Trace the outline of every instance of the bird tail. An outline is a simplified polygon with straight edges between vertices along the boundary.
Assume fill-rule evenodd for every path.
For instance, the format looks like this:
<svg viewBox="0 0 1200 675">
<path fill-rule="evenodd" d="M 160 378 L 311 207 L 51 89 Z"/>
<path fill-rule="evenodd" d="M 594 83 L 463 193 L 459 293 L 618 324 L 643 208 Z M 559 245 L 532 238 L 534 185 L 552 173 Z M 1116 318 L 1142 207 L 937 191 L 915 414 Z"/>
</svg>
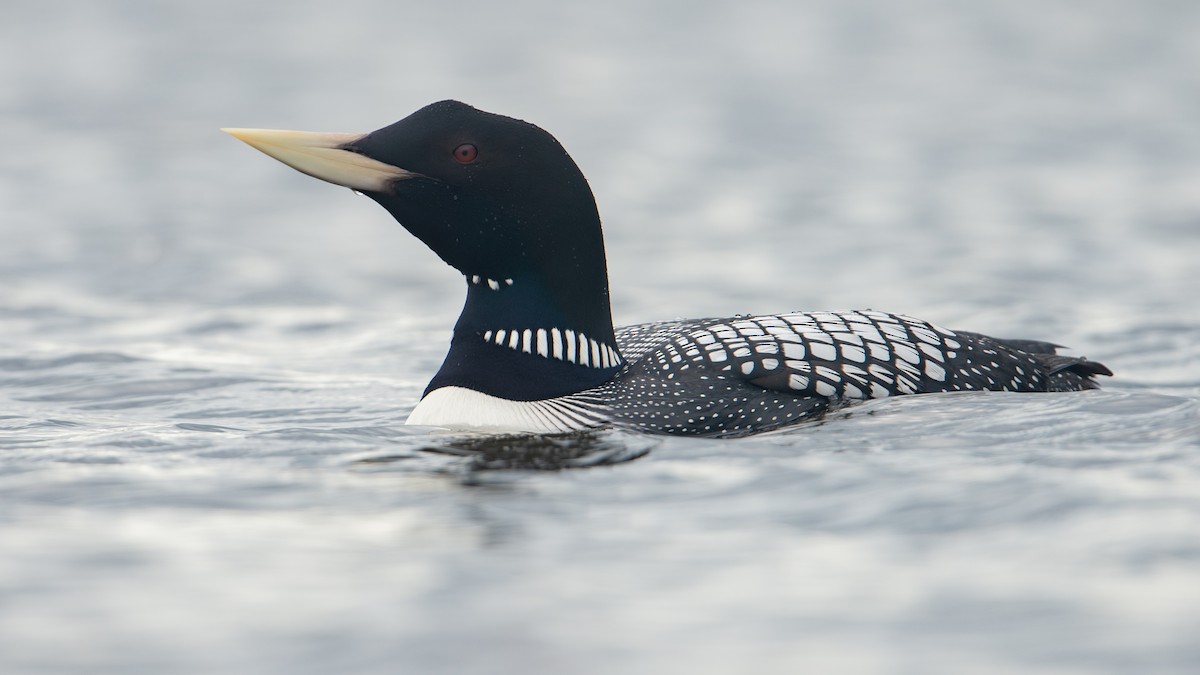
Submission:
<svg viewBox="0 0 1200 675">
<path fill-rule="evenodd" d="M 1113 372 L 1102 363 L 1091 361 L 1084 357 L 1065 356 L 1057 354 L 1057 350 L 1064 347 L 1053 343 L 1035 340 L 983 337 L 1010 349 L 1031 355 L 1045 371 L 1049 379 L 1049 391 L 1070 391 L 1084 389 L 1096 389 L 1100 387 L 1093 377 L 1098 375 L 1112 376 Z"/>
</svg>

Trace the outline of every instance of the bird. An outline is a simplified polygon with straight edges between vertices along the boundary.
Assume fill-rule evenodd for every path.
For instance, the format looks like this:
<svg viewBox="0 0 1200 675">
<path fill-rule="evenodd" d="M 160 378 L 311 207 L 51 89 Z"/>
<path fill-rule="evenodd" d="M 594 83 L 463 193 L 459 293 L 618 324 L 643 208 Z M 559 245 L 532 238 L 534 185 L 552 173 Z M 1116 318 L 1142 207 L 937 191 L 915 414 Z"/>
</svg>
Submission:
<svg viewBox="0 0 1200 675">
<path fill-rule="evenodd" d="M 556 434 L 608 427 L 660 434 L 717 437 L 743 437 L 821 418 L 828 411 L 856 401 L 911 394 L 976 390 L 1050 392 L 1096 389 L 1095 375 L 1113 375 L 1102 363 L 1056 353 L 1060 346 L 1044 341 L 1004 339 L 949 329 L 904 315 L 871 310 L 802 312 L 672 320 L 614 328 L 601 221 L 595 198 L 582 171 L 554 135 L 533 124 L 448 99 L 425 106 L 399 121 L 369 133 L 332 133 L 239 128 L 221 130 L 303 173 L 368 196 L 465 279 L 467 295 L 444 360 L 405 423 L 487 433 Z"/>
</svg>

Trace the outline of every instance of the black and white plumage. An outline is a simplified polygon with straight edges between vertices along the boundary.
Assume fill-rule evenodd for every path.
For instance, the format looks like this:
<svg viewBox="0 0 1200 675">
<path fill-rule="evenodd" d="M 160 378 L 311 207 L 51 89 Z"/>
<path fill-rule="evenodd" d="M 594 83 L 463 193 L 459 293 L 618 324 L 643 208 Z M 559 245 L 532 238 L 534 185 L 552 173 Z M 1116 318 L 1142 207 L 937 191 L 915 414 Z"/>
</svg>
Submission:
<svg viewBox="0 0 1200 675">
<path fill-rule="evenodd" d="M 226 131 L 307 174 L 363 192 L 384 206 L 398 221 L 465 276 L 468 294 L 446 358 L 408 423 L 496 431 L 557 432 L 611 425 L 663 433 L 724 436 L 758 433 L 819 416 L 833 404 L 905 394 L 970 390 L 1041 392 L 1095 389 L 1094 375 L 1112 375 L 1101 363 L 1056 354 L 1056 345 L 1037 341 L 996 339 L 974 333 L 952 331 L 910 317 L 874 311 L 796 313 L 671 321 L 613 329 L 600 220 L 586 179 L 555 139 L 537 126 L 445 100 L 371 134 L 326 134 L 239 129 Z"/>
<path fill-rule="evenodd" d="M 696 320 L 628 327 L 618 330 L 618 340 L 632 365 L 609 385 L 613 391 L 611 406 L 625 423 L 650 426 L 667 432 L 729 436 L 761 432 L 817 416 L 836 403 L 907 394 L 945 391 L 994 390 L 1019 392 L 1076 390 L 1095 387 L 1089 376 L 1108 372 L 1103 366 L 1086 360 L 1054 355 L 1054 344 L 1028 341 L 1007 342 L 972 333 L 955 332 L 909 317 L 867 310 L 854 312 L 817 312 Z M 1015 343 L 1034 352 L 1013 348 Z"/>
</svg>

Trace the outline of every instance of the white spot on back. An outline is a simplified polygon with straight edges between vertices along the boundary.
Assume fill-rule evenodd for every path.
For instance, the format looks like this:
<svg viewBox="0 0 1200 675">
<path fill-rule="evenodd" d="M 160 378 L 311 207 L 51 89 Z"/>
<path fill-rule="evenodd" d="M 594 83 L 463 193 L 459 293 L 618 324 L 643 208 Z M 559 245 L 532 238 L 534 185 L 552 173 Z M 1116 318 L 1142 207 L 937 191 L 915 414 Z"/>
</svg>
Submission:
<svg viewBox="0 0 1200 675">
<path fill-rule="evenodd" d="M 808 372 L 812 370 L 811 364 L 805 361 L 790 360 L 786 360 L 785 365 L 790 369 L 795 371 Z"/>
<path fill-rule="evenodd" d="M 927 343 L 922 342 L 917 345 L 923 353 L 929 358 L 940 362 L 940 361 L 944 360 L 944 354 L 939 348 Z"/>
<path fill-rule="evenodd" d="M 926 328 L 913 326 L 911 330 L 914 335 L 921 341 L 933 345 L 940 345 L 940 340 L 933 332 Z"/>
<path fill-rule="evenodd" d="M 843 344 L 840 349 L 840 351 L 844 359 L 860 363 L 866 361 L 866 356 L 862 347 L 853 345 Z"/>
<path fill-rule="evenodd" d="M 783 344 L 784 356 L 789 359 L 802 359 L 806 358 L 806 350 L 803 343 L 798 343 L 787 342 Z"/>
<path fill-rule="evenodd" d="M 939 365 L 931 361 L 926 361 L 925 374 L 932 379 L 939 381 L 945 381 L 946 377 L 946 371 Z"/>
<path fill-rule="evenodd" d="M 832 344 L 818 342 L 808 344 L 813 358 L 831 361 L 836 360 L 837 356 L 837 351 Z"/>
<path fill-rule="evenodd" d="M 919 364 L 920 358 L 916 350 L 905 344 L 893 344 L 892 349 L 899 358 L 911 364 Z"/>
</svg>

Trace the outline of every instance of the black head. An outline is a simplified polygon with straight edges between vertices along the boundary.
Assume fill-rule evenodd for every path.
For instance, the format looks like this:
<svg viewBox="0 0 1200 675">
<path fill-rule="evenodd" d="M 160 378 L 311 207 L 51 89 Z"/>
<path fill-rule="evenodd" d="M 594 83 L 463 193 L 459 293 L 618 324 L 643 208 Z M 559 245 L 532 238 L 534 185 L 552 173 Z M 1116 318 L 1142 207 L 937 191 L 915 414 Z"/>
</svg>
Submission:
<svg viewBox="0 0 1200 675">
<path fill-rule="evenodd" d="M 428 106 L 395 123 L 343 146 L 347 149 L 416 175 L 389 183 L 386 190 L 366 192 L 443 259 L 464 274 L 485 278 L 548 281 L 564 273 L 580 274 L 588 270 L 578 265 L 581 256 L 602 254 L 603 245 L 593 196 L 581 171 L 555 138 L 537 126 L 515 119 L 481 111 L 456 101 L 443 101 Z"/>
<path fill-rule="evenodd" d="M 469 280 L 469 292 L 446 363 L 434 384 L 460 383 L 466 376 L 479 377 L 479 361 L 504 362 L 510 373 L 523 373 L 527 362 L 531 373 L 566 369 L 547 376 L 551 386 L 535 386 L 521 396 L 536 397 L 548 391 L 578 390 L 610 375 L 617 366 L 599 368 L 548 358 L 523 345 L 519 350 L 487 342 L 496 330 L 571 331 L 615 348 L 611 319 L 602 232 L 593 196 L 581 171 L 556 139 L 541 128 L 520 120 L 481 111 L 456 101 L 444 101 L 428 105 L 396 123 L 367 134 L 324 134 L 240 129 L 226 131 L 304 173 L 362 192 L 383 206 L 407 229 Z M 483 392 L 494 389 L 493 385 L 472 380 L 466 384 Z"/>
</svg>

